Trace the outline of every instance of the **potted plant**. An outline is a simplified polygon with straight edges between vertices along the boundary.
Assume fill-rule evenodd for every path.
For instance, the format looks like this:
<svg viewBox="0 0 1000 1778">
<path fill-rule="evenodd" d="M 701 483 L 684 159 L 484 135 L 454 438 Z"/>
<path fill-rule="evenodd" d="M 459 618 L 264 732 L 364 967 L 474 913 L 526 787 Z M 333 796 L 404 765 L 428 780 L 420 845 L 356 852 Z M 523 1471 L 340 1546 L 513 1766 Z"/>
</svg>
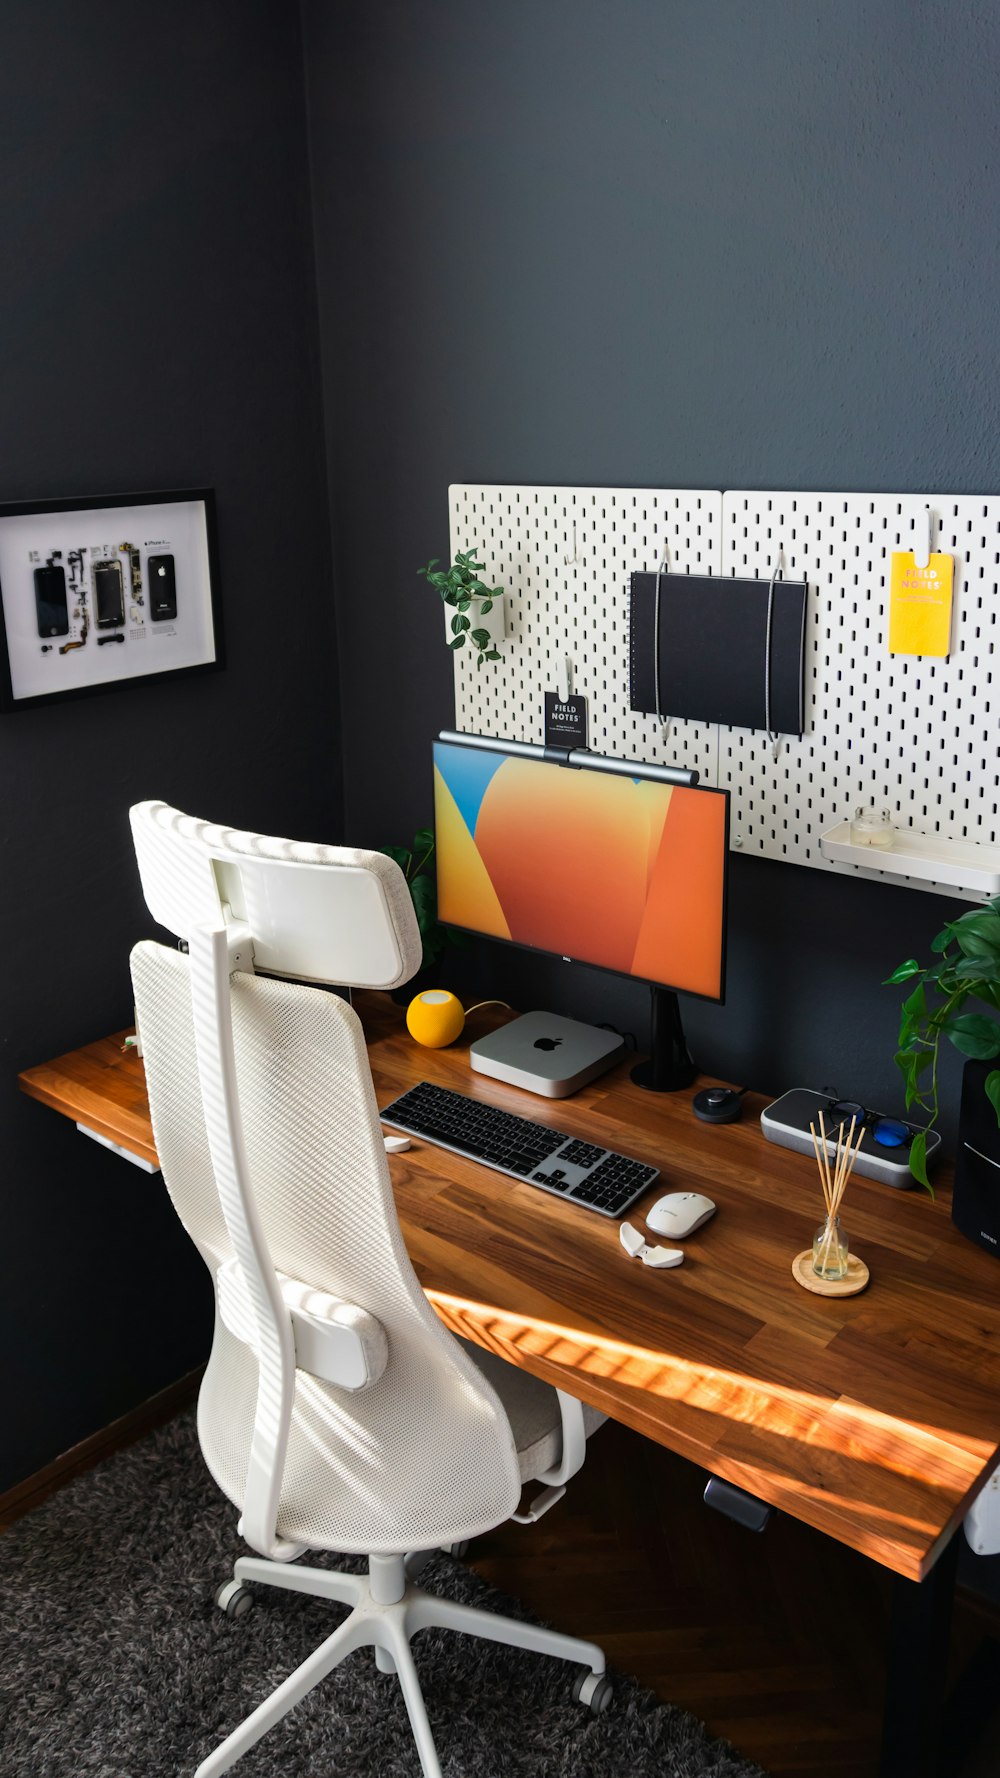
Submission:
<svg viewBox="0 0 1000 1778">
<path fill-rule="evenodd" d="M 1000 904 L 999 897 L 948 922 L 929 945 L 937 960 L 924 969 L 915 958 L 900 964 L 887 979 L 887 984 L 914 983 L 902 1006 L 896 1060 L 905 1080 L 907 1110 L 915 1105 L 930 1114 L 930 1129 L 938 1117 L 938 1061 L 941 1038 L 945 1037 L 963 1054 L 979 1065 L 1000 1055 Z M 926 1135 L 922 1131 L 914 1138 L 910 1153 L 910 1170 L 919 1183 L 931 1190 L 926 1168 Z M 982 1084 L 1000 1125 L 1000 1067 L 988 1071 Z M 976 1002 L 988 1011 L 965 1011 L 968 1001 Z"/>
<path fill-rule="evenodd" d="M 475 560 L 476 550 L 475 544 L 468 552 L 456 552 L 454 564 L 449 569 L 440 569 L 437 557 L 417 571 L 437 590 L 445 606 L 446 633 L 449 647 L 455 652 L 470 643 L 477 652 L 477 667 L 500 658 L 498 643 L 503 640 L 506 631 L 503 587 L 490 587 L 479 578 L 486 565 Z"/>
</svg>

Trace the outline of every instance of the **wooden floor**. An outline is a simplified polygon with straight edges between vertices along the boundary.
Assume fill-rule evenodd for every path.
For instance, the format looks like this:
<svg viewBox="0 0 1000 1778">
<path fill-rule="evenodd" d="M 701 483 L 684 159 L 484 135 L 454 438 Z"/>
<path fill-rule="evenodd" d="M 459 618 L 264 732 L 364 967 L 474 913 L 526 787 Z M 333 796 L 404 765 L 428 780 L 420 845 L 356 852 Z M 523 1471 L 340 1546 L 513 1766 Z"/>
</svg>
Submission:
<svg viewBox="0 0 1000 1778">
<path fill-rule="evenodd" d="M 618 1424 L 608 1423 L 589 1444 L 587 1463 L 557 1507 L 535 1527 L 506 1526 L 475 1544 L 469 1558 L 478 1571 L 561 1629 L 599 1641 L 617 1670 L 633 1674 L 664 1700 L 688 1709 L 778 1778 L 874 1778 L 877 1762 L 890 1577 L 871 1562 L 794 1520 L 778 1515 L 762 1536 L 744 1530 L 702 1504 L 703 1473 Z M 982 1622 L 967 1605 L 959 1604 L 953 1638 L 955 1663 L 965 1658 L 982 1637 Z"/>
</svg>

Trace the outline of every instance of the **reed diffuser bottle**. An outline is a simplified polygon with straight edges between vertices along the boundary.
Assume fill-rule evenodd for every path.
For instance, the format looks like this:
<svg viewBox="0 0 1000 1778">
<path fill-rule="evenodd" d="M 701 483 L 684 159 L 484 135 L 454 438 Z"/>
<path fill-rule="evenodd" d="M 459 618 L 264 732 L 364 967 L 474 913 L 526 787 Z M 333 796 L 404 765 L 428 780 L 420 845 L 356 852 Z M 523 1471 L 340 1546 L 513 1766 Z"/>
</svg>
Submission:
<svg viewBox="0 0 1000 1778">
<path fill-rule="evenodd" d="M 864 1134 L 865 1126 L 863 1122 L 855 1144 L 854 1138 L 858 1120 L 855 1114 L 845 1143 L 842 1124 L 838 1131 L 834 1167 L 831 1173 L 824 1119 L 821 1110 L 819 1139 L 814 1126 L 810 1125 L 827 1215 L 817 1230 L 812 1244 L 813 1270 L 817 1277 L 831 1283 L 847 1278 L 850 1262 L 849 1242 L 840 1220 L 839 1210 Z"/>
<path fill-rule="evenodd" d="M 817 1230 L 812 1243 L 814 1273 L 824 1279 L 834 1281 L 846 1277 L 849 1267 L 849 1241 L 838 1214 L 829 1215 Z"/>
</svg>

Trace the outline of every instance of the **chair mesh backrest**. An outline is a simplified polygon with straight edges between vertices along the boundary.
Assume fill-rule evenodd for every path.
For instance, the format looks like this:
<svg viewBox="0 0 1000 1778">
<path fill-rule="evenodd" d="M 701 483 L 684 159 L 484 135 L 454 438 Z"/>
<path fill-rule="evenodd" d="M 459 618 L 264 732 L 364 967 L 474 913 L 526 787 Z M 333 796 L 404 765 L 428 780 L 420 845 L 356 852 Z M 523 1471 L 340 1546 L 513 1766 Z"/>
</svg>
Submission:
<svg viewBox="0 0 1000 1778">
<path fill-rule="evenodd" d="M 397 1551 L 473 1536 L 507 1518 L 519 1499 L 518 1464 L 509 1422 L 494 1392 L 431 1310 L 414 1274 L 399 1230 L 361 1023 L 346 1002 L 323 990 L 239 973 L 232 978 L 233 1025 L 242 1115 L 254 1195 L 275 1268 L 368 1310 L 381 1321 L 390 1342 L 388 1364 L 376 1383 L 354 1395 L 298 1371 L 277 1528 L 280 1537 L 310 1546 L 362 1552 Z M 132 952 L 132 976 L 157 1150 L 172 1203 L 214 1274 L 233 1255 L 215 1185 L 202 1112 L 187 957 L 145 941 Z M 217 1315 L 212 1352 L 199 1400 L 199 1432 L 207 1463 L 222 1490 L 242 1507 L 256 1403 L 258 1365 L 250 1348 L 228 1331 Z"/>
</svg>

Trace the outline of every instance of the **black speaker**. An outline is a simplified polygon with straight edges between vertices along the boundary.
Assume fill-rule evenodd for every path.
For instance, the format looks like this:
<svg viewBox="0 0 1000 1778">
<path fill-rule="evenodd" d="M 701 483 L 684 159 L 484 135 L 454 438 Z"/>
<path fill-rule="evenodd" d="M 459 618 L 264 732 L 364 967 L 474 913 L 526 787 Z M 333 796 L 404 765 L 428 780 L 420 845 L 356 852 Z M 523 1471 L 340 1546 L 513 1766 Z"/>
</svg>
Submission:
<svg viewBox="0 0 1000 1778">
<path fill-rule="evenodd" d="M 985 1079 L 998 1063 L 969 1060 L 964 1067 L 952 1213 L 954 1224 L 966 1237 L 990 1251 L 1000 1255 L 1000 1129 L 995 1111 L 984 1090 Z"/>
</svg>

